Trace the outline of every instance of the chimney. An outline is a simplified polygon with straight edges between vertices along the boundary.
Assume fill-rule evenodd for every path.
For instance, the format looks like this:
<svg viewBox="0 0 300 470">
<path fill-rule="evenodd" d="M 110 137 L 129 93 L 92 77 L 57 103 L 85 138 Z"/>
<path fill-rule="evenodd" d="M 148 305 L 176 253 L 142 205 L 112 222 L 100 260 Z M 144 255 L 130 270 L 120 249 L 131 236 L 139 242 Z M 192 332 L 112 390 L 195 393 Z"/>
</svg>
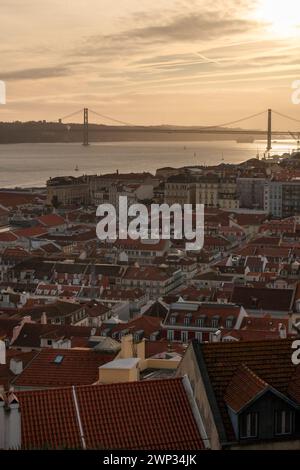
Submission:
<svg viewBox="0 0 300 470">
<path fill-rule="evenodd" d="M 21 447 L 21 420 L 19 408 L 19 402 L 17 398 L 13 392 L 9 392 L 7 399 L 7 406 L 5 412 L 5 431 L 4 429 L 5 436 L 5 440 L 4 449 L 17 449 Z"/>
<path fill-rule="evenodd" d="M 220 342 L 221 338 L 221 330 L 217 330 L 213 335 L 212 338 L 212 342 Z"/>
<path fill-rule="evenodd" d="M 46 325 L 47 323 L 47 317 L 46 312 L 43 312 L 41 316 L 41 324 L 42 324 Z"/>
<path fill-rule="evenodd" d="M 4 341 L 0 340 L 0 364 L 4 365 L 5 363 L 6 365 L 6 346 Z"/>
<path fill-rule="evenodd" d="M 145 338 L 144 338 L 138 343 L 137 344 L 137 357 L 144 361 L 145 357 Z"/>
<path fill-rule="evenodd" d="M 285 339 L 287 338 L 287 334 L 285 324 L 284 326 L 281 322 L 278 326 L 279 331 L 279 335 L 280 339 Z"/>
<path fill-rule="evenodd" d="M 24 292 L 22 292 L 20 296 L 20 302 L 21 306 L 24 306 L 26 304 L 29 297 L 28 293 Z"/>
<path fill-rule="evenodd" d="M 10 363 L 10 369 L 13 374 L 18 375 L 22 373 L 23 369 L 23 364 L 22 360 L 15 358 L 11 358 Z"/>
<path fill-rule="evenodd" d="M 124 359 L 130 358 L 134 357 L 133 348 L 133 335 L 129 334 L 129 335 L 122 336 L 121 341 L 121 357 Z"/>
</svg>

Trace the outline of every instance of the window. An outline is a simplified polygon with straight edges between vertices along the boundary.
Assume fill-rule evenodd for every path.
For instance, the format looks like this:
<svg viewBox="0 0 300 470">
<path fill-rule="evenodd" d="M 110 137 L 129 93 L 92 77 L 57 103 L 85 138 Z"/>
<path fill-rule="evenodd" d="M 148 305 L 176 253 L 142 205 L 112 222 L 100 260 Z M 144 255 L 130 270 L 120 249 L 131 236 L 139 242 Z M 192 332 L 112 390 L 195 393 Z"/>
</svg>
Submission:
<svg viewBox="0 0 300 470">
<path fill-rule="evenodd" d="M 250 412 L 252 413 L 247 413 L 243 414 L 240 418 L 240 437 L 243 438 L 252 438 L 257 437 L 258 433 L 258 413 L 254 412 Z"/>
<path fill-rule="evenodd" d="M 199 327 L 204 327 L 204 325 L 205 319 L 203 318 L 198 318 L 196 321 L 196 326 Z"/>
<path fill-rule="evenodd" d="M 50 339 L 47 340 L 47 345 L 50 346 L 52 345 L 52 340 Z"/>
<path fill-rule="evenodd" d="M 213 318 L 211 321 L 211 325 L 213 328 L 217 328 L 218 326 L 218 320 L 217 318 Z"/>
<path fill-rule="evenodd" d="M 200 342 L 202 342 L 202 332 L 196 332 L 195 335 L 195 339 L 199 341 Z"/>
<path fill-rule="evenodd" d="M 278 435 L 291 434 L 292 431 L 294 414 L 292 411 L 276 410 L 275 413 L 275 435 Z"/>
<path fill-rule="evenodd" d="M 182 331 L 181 334 L 181 341 L 185 343 L 188 342 L 188 331 Z"/>
<path fill-rule="evenodd" d="M 170 320 L 170 324 L 175 324 L 176 322 L 176 315 L 171 315 Z"/>
<path fill-rule="evenodd" d="M 167 338 L 169 341 L 173 341 L 174 339 L 174 331 L 172 330 L 168 330 L 167 333 Z"/>
</svg>

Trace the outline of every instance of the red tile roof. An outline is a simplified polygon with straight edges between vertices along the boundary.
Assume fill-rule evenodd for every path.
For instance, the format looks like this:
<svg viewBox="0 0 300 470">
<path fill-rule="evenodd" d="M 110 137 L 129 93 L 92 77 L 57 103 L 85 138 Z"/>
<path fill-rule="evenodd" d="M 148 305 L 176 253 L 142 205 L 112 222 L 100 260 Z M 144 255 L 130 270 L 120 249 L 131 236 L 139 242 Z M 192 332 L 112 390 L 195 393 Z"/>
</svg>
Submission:
<svg viewBox="0 0 300 470">
<path fill-rule="evenodd" d="M 11 339 L 12 337 L 14 328 L 19 325 L 20 321 L 21 320 L 15 319 L 8 319 L 0 318 L 0 339 L 4 339 L 7 338 Z"/>
<path fill-rule="evenodd" d="M 32 448 L 37 449 L 42 449 L 47 447 L 56 449 L 61 448 L 81 448 L 81 442 L 80 435 L 71 388 L 58 389 L 29 392 L 17 392 L 16 394 L 20 404 L 21 414 L 21 438 L 22 448 L 28 449 Z"/>
<path fill-rule="evenodd" d="M 163 324 L 172 327 L 172 325 L 180 325 L 184 327 L 186 317 L 189 316 L 189 322 L 187 326 L 191 327 L 208 328 L 212 328 L 212 320 L 218 317 L 218 322 L 217 326 L 218 328 L 226 326 L 226 320 L 231 320 L 233 328 L 239 317 L 241 310 L 240 306 L 228 303 L 214 303 L 188 304 L 183 308 L 179 301 L 177 304 L 173 304 L 164 321 Z M 198 323 L 199 318 L 203 320 L 203 325 L 200 327 Z M 171 317 L 175 315 L 175 323 L 172 324 Z"/>
<path fill-rule="evenodd" d="M 15 260 L 26 259 L 26 258 L 31 256 L 31 255 L 28 251 L 23 248 L 19 246 L 11 246 L 13 247 L 8 247 L 3 251 L 2 256 L 1 254 L 2 259 L 11 259 Z"/>
<path fill-rule="evenodd" d="M 34 359 L 23 371 L 16 379 L 13 383 L 18 387 L 34 387 L 39 388 L 90 384 L 95 383 L 98 379 L 98 367 L 106 363 L 113 360 L 116 355 L 99 353 L 94 351 L 86 350 L 62 349 L 49 349 L 47 348 L 39 352 Z M 53 362 L 57 356 L 63 356 L 62 362 L 58 363 Z"/>
<path fill-rule="evenodd" d="M 10 231 L 0 232 L 0 242 L 12 242 L 16 241 L 18 237 L 12 232 Z"/>
<path fill-rule="evenodd" d="M 184 343 L 178 342 L 170 342 L 164 339 L 160 339 L 162 340 L 157 340 L 153 341 L 149 340 L 146 340 L 145 345 L 145 356 L 146 358 L 154 356 L 158 354 L 165 353 L 174 353 L 174 352 L 182 356 L 184 353 L 187 347 Z"/>
<path fill-rule="evenodd" d="M 14 232 L 15 234 L 18 238 L 37 237 L 47 234 L 47 229 L 41 226 L 36 226 L 34 227 L 30 227 L 22 229 L 17 230 Z"/>
<path fill-rule="evenodd" d="M 201 369 L 204 362 L 207 375 L 208 373 L 210 383 L 220 411 L 226 434 L 228 441 L 235 440 L 235 438 L 225 399 L 227 388 L 238 368 L 244 364 L 262 380 L 266 382 L 272 387 L 284 395 L 288 395 L 289 386 L 294 376 L 296 369 L 291 360 L 292 350 L 292 339 L 279 339 L 271 341 L 257 341 L 249 342 L 245 341 L 233 342 L 208 343 L 202 344 L 194 342 L 193 344 L 200 369 Z"/>
<path fill-rule="evenodd" d="M 23 193 L 11 191 L 0 191 L 0 204 L 6 207 L 10 208 L 14 208 L 18 206 L 21 206 L 35 203 L 42 199 L 44 196 L 40 194 L 31 194 L 23 192 Z"/>
<path fill-rule="evenodd" d="M 73 391 L 71 388 L 24 392 L 15 392 L 20 404 L 22 429 L 22 448 L 41 448 L 48 446 L 52 448 L 71 447 L 82 448 L 74 401 L 74 391 L 77 399 L 84 440 L 88 449 L 130 449 L 201 450 L 204 446 L 181 378 L 148 381 L 77 387 Z"/>
<path fill-rule="evenodd" d="M 24 352 L 10 349 L 6 351 L 6 364 L 0 364 L 0 387 L 2 386 L 5 390 L 9 390 L 11 381 L 15 378 L 14 374 L 10 369 L 10 360 L 13 359 L 18 360 L 22 362 L 23 368 L 34 358 L 37 353 L 36 351 Z"/>
<path fill-rule="evenodd" d="M 294 293 L 294 289 L 275 289 L 262 287 L 235 286 L 232 295 L 231 301 L 242 306 L 247 309 L 271 311 L 281 311 L 288 312 L 292 309 Z"/>
<path fill-rule="evenodd" d="M 128 333 L 134 334 L 135 332 L 143 330 L 145 338 L 149 338 L 151 334 L 159 330 L 162 318 L 145 315 L 141 315 L 133 319 L 126 323 L 122 323 L 112 328 L 109 334 L 112 335 L 115 333 L 120 332 L 124 330 L 128 330 Z"/>
<path fill-rule="evenodd" d="M 18 336 L 13 344 L 13 348 L 20 347 L 40 348 L 41 344 L 41 338 L 57 339 L 58 338 L 67 338 L 71 340 L 75 338 L 83 338 L 88 339 L 91 335 L 92 329 L 91 327 L 67 325 L 44 324 L 38 323 L 25 323 L 22 328 Z M 100 334 L 100 330 L 98 328 L 95 334 Z M 1 329 L 1 322 L 5 321 L 0 319 L 0 331 Z"/>
<path fill-rule="evenodd" d="M 225 392 L 224 399 L 227 404 L 230 408 L 236 412 L 238 412 L 245 406 L 251 402 L 257 395 L 261 393 L 268 388 L 268 384 L 260 378 L 243 363 L 236 371 L 233 376 Z"/>
<path fill-rule="evenodd" d="M 65 222 L 64 218 L 56 214 L 49 214 L 41 216 L 36 220 L 42 225 L 48 227 L 53 227 L 65 224 Z"/>
</svg>

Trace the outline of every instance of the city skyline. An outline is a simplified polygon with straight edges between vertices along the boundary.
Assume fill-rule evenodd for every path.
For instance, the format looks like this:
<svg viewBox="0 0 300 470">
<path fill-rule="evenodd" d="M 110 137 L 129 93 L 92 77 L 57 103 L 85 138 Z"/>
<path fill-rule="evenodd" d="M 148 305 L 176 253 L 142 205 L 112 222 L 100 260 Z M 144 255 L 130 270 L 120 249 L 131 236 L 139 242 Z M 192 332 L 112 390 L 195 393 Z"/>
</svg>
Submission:
<svg viewBox="0 0 300 470">
<path fill-rule="evenodd" d="M 3 24 L 0 32 L 2 64 L 0 79 L 7 83 L 7 104 L 0 108 L 1 121 L 48 119 L 55 120 L 85 105 L 116 118 L 135 124 L 211 125 L 261 111 L 271 106 L 297 118 L 298 108 L 291 101 L 293 81 L 300 79 L 298 56 L 300 30 L 297 18 L 300 8 L 296 1 L 272 2 L 268 0 L 242 1 L 220 0 L 209 6 L 203 0 L 187 1 L 161 0 L 157 2 L 129 0 L 125 2 L 87 1 L 62 2 L 45 0 L 42 8 L 36 0 L 24 1 L 2 1 Z M 245 127 L 265 127 L 264 118 L 257 118 L 246 123 Z M 274 126 L 280 129 L 280 118 Z"/>
</svg>

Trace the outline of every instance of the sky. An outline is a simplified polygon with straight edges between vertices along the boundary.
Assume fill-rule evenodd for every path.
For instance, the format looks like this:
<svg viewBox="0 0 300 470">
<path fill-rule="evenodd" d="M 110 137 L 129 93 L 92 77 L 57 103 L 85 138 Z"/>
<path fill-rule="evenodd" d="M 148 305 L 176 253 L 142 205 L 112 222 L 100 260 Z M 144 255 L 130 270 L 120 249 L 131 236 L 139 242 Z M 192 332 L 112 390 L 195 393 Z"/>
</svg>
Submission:
<svg viewBox="0 0 300 470">
<path fill-rule="evenodd" d="M 0 80 L 5 81 L 7 90 L 7 105 L 0 105 L 0 121 L 47 119 L 54 121 L 86 106 L 98 112 L 132 124 L 217 125 L 271 108 L 300 119 L 300 105 L 292 104 L 292 82 L 300 79 L 300 4 L 298 0 L 161 0 L 0 0 L 0 7 Z M 265 115 L 245 122 L 244 127 L 265 127 Z M 295 129 L 295 125 L 276 117 L 274 127 L 278 129 L 290 127 Z M 97 117 L 94 122 L 110 124 L 110 121 Z M 83 119 L 79 114 L 70 120 L 77 123 Z"/>
</svg>

